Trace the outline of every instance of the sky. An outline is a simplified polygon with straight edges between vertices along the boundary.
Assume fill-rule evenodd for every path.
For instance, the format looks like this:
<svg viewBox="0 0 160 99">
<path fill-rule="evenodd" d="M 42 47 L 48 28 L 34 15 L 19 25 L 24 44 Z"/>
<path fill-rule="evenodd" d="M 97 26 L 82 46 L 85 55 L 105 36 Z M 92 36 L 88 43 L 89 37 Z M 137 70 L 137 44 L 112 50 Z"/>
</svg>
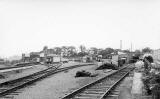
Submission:
<svg viewBox="0 0 160 99">
<path fill-rule="evenodd" d="M 102 48 L 111 47 L 116 49 L 120 48 L 120 40 L 122 40 L 122 49 L 130 49 L 132 44 L 133 50 L 137 49 L 141 49 L 145 47 L 149 47 L 153 49 L 159 49 L 160 47 L 159 43 L 160 43 L 160 0 L 0 0 L 0 46 L 1 44 L 0 53 L 0 57 L 8 57 L 14 55 L 20 55 L 23 53 L 28 53 L 34 51 L 38 51 L 42 50 L 45 45 L 51 48 L 57 46 L 61 46 L 65 45 L 67 46 L 72 45 L 78 48 L 79 45 L 85 45 L 87 48 L 92 47 Z"/>
</svg>

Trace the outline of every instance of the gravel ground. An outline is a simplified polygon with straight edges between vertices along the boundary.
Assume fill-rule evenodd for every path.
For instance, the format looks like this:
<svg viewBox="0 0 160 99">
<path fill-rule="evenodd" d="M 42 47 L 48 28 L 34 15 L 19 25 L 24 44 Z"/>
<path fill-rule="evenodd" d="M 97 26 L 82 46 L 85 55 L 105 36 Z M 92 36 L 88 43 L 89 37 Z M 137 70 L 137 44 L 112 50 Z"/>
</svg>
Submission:
<svg viewBox="0 0 160 99">
<path fill-rule="evenodd" d="M 31 67 L 26 69 L 20 70 L 18 71 L 20 72 L 12 71 L 11 71 L 3 73 L 0 72 L 0 75 L 4 76 L 4 78 L 0 78 L 0 83 L 11 80 L 18 78 L 20 78 L 34 73 L 48 68 L 47 66 L 41 65 L 35 65 Z M 60 68 L 61 68 L 74 65 L 80 64 L 84 64 L 84 63 L 70 62 L 71 63 L 66 63 L 61 66 Z"/>
<path fill-rule="evenodd" d="M 3 68 L 7 67 L 7 66 L 0 64 L 0 68 Z"/>
<path fill-rule="evenodd" d="M 126 77 L 123 81 L 121 86 L 120 93 L 118 97 L 118 99 L 132 99 L 131 88 L 132 90 L 133 77 Z"/>
<path fill-rule="evenodd" d="M 59 99 L 63 97 L 67 94 L 73 91 L 74 90 L 78 89 L 80 87 L 84 86 L 84 85 L 89 83 L 101 77 L 111 73 L 115 71 L 107 72 L 110 70 L 99 70 L 95 71 L 95 70 L 97 67 L 97 65 L 88 65 L 90 66 L 86 66 L 77 68 L 67 71 L 62 72 L 51 76 L 46 79 L 41 80 L 41 81 L 35 83 L 31 86 L 29 86 L 25 88 L 21 89 L 23 91 L 18 90 L 21 92 L 17 95 L 14 95 L 13 99 Z M 99 75 L 95 77 L 78 77 L 76 78 L 74 77 L 77 71 L 79 71 L 80 70 L 85 70 L 94 73 L 98 73 Z"/>
<path fill-rule="evenodd" d="M 60 68 L 69 67 L 67 66 L 72 66 L 80 64 L 85 64 L 87 63 L 83 63 L 70 61 L 71 62 L 65 63 L 64 62 Z"/>
<path fill-rule="evenodd" d="M 5 78 L 0 78 L 0 83 L 11 80 L 23 77 L 34 73 L 48 68 L 47 66 L 41 65 L 35 65 L 31 67 L 26 69 L 20 70 L 18 72 L 14 71 L 12 71 L 1 73 L 0 71 L 0 75 L 1 75 Z M 72 62 L 68 62 L 70 63 L 65 63 L 59 68 L 62 68 L 75 65 L 80 64 L 85 64 L 87 63 L 82 63 Z"/>
</svg>

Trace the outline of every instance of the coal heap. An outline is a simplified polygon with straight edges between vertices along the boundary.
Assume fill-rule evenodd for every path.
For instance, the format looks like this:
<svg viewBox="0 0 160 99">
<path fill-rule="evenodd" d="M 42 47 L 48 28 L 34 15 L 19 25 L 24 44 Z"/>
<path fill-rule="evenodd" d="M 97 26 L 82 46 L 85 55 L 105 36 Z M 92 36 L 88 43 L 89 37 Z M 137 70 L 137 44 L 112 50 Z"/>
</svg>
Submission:
<svg viewBox="0 0 160 99">
<path fill-rule="evenodd" d="M 106 63 L 100 66 L 95 70 L 99 70 L 106 69 L 118 70 L 118 66 L 114 65 L 115 64 Z"/>
<path fill-rule="evenodd" d="M 97 74 L 93 74 L 84 70 L 80 70 L 82 71 L 77 71 L 75 78 L 76 77 L 93 77 L 97 76 Z"/>
</svg>

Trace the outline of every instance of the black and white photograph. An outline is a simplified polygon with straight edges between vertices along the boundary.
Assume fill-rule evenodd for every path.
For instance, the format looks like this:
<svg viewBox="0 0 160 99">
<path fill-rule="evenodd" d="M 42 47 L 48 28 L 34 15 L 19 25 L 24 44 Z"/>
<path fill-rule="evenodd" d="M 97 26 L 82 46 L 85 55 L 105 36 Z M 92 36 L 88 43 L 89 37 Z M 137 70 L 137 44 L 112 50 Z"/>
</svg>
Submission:
<svg viewBox="0 0 160 99">
<path fill-rule="evenodd" d="M 0 0 L 0 79 L 0 99 L 160 99 L 160 0 Z"/>
</svg>

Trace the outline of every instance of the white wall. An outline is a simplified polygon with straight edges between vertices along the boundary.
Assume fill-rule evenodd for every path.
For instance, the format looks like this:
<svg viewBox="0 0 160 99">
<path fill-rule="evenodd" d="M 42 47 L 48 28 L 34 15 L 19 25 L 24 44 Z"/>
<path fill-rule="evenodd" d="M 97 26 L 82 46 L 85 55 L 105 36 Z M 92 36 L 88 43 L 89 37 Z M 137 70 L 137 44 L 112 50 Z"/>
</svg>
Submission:
<svg viewBox="0 0 160 99">
<path fill-rule="evenodd" d="M 113 55 L 112 58 L 112 64 L 118 65 L 118 55 Z"/>
<path fill-rule="evenodd" d="M 160 60 L 160 49 L 156 50 L 154 50 L 153 53 L 153 58 L 156 60 Z"/>
</svg>

